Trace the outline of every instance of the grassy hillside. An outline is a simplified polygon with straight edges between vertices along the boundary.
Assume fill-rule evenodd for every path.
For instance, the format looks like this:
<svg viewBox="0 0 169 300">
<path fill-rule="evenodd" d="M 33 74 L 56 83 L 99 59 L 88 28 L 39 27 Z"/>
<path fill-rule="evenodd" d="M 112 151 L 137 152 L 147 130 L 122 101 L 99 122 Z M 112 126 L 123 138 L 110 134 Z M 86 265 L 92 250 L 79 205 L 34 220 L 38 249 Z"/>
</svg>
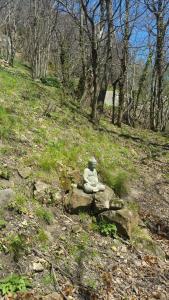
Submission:
<svg viewBox="0 0 169 300">
<path fill-rule="evenodd" d="M 110 286 L 107 278 L 103 276 L 108 268 L 109 263 L 108 258 L 115 263 L 116 260 L 125 265 L 124 259 L 129 259 L 128 267 L 139 275 L 140 270 L 134 264 L 137 254 L 131 251 L 132 244 L 119 260 L 119 249 L 125 246 L 121 244 L 115 245 L 110 237 L 102 237 L 92 229 L 92 220 L 87 215 L 73 216 L 75 217 L 66 216 L 63 210 L 61 198 L 57 194 L 62 195 L 69 190 L 72 183 L 79 183 L 83 170 L 91 156 L 95 156 L 98 161 L 98 170 L 101 181 L 112 187 L 119 196 L 135 197 L 142 207 L 142 214 L 146 211 L 149 216 L 159 215 L 166 220 L 168 213 L 166 204 L 159 201 L 157 194 L 153 194 L 155 190 L 154 185 L 159 179 L 163 184 L 168 181 L 169 145 L 168 136 L 143 130 L 132 129 L 124 125 L 121 130 L 111 124 L 109 119 L 103 116 L 99 126 L 95 128 L 88 120 L 88 111 L 80 109 L 77 101 L 65 91 L 61 87 L 55 79 L 51 78 L 44 83 L 32 81 L 29 72 L 29 68 L 18 62 L 14 68 L 0 68 L 0 190 L 11 187 L 16 193 L 16 199 L 9 204 L 7 211 L 0 211 L 1 240 L 0 245 L 0 265 L 3 261 L 3 277 L 16 270 L 19 262 L 20 272 L 32 279 L 32 287 L 37 291 L 45 293 L 53 291 L 52 276 L 48 265 L 43 273 L 31 273 L 28 266 L 35 258 L 39 252 L 47 256 L 53 255 L 55 261 L 64 271 L 57 279 L 65 283 L 65 274 L 74 274 L 72 270 L 81 265 L 80 257 L 85 258 L 85 263 L 89 263 L 88 271 L 83 278 L 86 286 L 95 293 L 100 284 Z M 53 188 L 55 196 L 53 206 L 47 201 L 45 205 L 33 197 L 34 187 L 40 182 Z M 115 293 L 117 299 L 137 299 L 132 297 L 135 292 L 128 291 L 127 297 L 118 290 L 127 279 L 124 275 L 123 282 L 117 282 L 117 289 Z M 148 287 L 145 282 L 146 297 L 151 291 L 151 283 Z M 107 299 L 103 298 L 72 298 L 75 299 Z M 157 270 L 157 279 L 163 271 Z M 102 276 L 98 278 L 98 271 L 102 270 Z M 148 299 L 143 297 L 138 299 Z M 162 189 L 166 188 L 166 184 Z"/>
<path fill-rule="evenodd" d="M 34 82 L 30 79 L 28 71 L 22 67 L 14 69 L 0 69 L 0 123 L 1 121 L 0 136 L 2 141 L 1 150 L 1 159 L 6 157 L 15 157 L 13 164 L 22 166 L 31 166 L 33 169 L 33 174 L 34 178 L 42 177 L 48 180 L 55 175 L 60 176 L 60 169 L 65 172 L 82 171 L 87 162 L 88 158 L 92 155 L 96 156 L 99 162 L 99 170 L 103 180 L 111 181 L 120 172 L 125 172 L 127 177 L 131 179 L 139 174 L 138 162 L 147 155 L 151 157 L 158 149 L 152 145 L 148 145 L 149 142 L 164 144 L 168 141 L 167 137 L 145 131 L 140 131 L 125 127 L 120 130 L 109 124 L 109 121 L 103 119 L 98 130 L 95 130 L 88 121 L 86 112 L 81 113 L 78 105 L 59 88 L 50 87 L 38 82 Z M 137 137 L 141 139 L 139 143 L 134 142 L 131 136 Z"/>
</svg>

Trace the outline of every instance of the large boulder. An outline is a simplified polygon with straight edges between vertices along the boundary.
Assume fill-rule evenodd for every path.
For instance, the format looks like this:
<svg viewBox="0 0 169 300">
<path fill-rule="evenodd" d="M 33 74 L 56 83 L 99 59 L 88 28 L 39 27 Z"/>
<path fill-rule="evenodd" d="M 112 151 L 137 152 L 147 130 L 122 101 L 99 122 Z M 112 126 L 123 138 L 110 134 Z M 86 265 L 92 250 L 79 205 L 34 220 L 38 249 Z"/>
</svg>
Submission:
<svg viewBox="0 0 169 300">
<path fill-rule="evenodd" d="M 72 213 L 75 213 L 84 210 L 89 210 L 92 208 L 93 200 L 93 196 L 92 194 L 88 194 L 84 193 L 84 191 L 75 187 L 73 187 L 71 191 L 65 198 L 65 206 L 68 211 Z"/>
<path fill-rule="evenodd" d="M 85 193 L 82 189 L 75 187 L 73 187 L 73 188 L 65 198 L 65 205 L 68 211 L 73 213 L 77 213 L 78 211 L 85 210 L 91 210 L 93 214 L 97 214 L 96 215 L 108 210 L 115 210 L 122 209 L 124 205 L 124 201 L 118 198 L 117 198 L 113 190 L 110 188 L 106 186 L 105 190 L 101 192 L 90 194 Z"/>
<path fill-rule="evenodd" d="M 107 186 L 106 186 L 105 190 L 101 192 L 96 192 L 98 193 L 94 194 L 94 213 L 98 214 L 107 210 L 113 209 L 116 210 L 121 209 L 124 205 L 124 201 L 118 198 L 117 197 L 112 189 Z"/>
<path fill-rule="evenodd" d="M 5 190 L 0 190 L 0 207 L 2 208 L 7 207 L 10 201 L 14 198 L 15 194 L 13 190 L 11 189 L 3 189 Z"/>
<path fill-rule="evenodd" d="M 114 223 L 117 227 L 118 231 L 119 234 L 125 237 L 130 238 L 132 237 L 132 233 L 135 227 L 138 226 L 139 221 L 139 217 L 137 213 L 132 211 L 127 208 L 122 208 L 124 209 L 117 210 L 115 211 L 111 210 L 101 213 L 99 216 L 100 219 L 110 223 Z"/>
</svg>

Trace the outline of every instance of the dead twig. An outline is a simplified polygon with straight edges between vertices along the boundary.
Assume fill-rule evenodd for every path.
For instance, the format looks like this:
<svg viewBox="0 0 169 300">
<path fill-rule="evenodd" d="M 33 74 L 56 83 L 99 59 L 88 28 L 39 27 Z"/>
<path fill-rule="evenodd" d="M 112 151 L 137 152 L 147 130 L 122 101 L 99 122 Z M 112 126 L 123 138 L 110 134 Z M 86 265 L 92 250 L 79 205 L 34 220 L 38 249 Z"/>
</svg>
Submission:
<svg viewBox="0 0 169 300">
<path fill-rule="evenodd" d="M 51 273 L 53 276 L 52 275 L 54 284 L 55 287 L 55 290 L 58 292 L 59 291 L 61 295 L 62 295 L 64 300 L 68 300 L 67 296 L 64 294 L 58 284 L 58 282 L 56 276 L 55 270 L 53 265 L 51 262 Z"/>
</svg>

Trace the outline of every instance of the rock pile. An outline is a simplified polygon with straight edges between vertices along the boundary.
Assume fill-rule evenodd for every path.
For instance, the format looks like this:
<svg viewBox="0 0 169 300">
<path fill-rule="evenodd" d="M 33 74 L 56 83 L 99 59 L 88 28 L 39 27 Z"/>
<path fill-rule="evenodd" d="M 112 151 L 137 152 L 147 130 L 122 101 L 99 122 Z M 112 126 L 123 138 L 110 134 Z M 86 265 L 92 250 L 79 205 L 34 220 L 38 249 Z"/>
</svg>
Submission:
<svg viewBox="0 0 169 300">
<path fill-rule="evenodd" d="M 139 217 L 137 212 L 130 210 L 124 200 L 117 198 L 117 197 L 112 189 L 106 186 L 104 191 L 91 194 L 87 194 L 82 190 L 74 187 L 71 191 L 65 198 L 65 207 L 69 213 L 77 213 L 81 211 L 86 211 L 94 215 L 98 218 L 117 225 L 118 230 L 120 234 L 126 237 L 131 237 L 133 229 L 139 224 Z"/>
</svg>

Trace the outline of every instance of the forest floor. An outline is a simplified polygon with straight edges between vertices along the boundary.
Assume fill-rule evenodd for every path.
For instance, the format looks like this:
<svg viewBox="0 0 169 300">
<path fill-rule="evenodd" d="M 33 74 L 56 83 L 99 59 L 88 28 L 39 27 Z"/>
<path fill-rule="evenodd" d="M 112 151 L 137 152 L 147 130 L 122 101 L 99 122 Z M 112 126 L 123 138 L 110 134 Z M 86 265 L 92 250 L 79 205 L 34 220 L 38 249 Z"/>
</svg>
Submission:
<svg viewBox="0 0 169 300">
<path fill-rule="evenodd" d="M 95 128 L 89 121 L 87 112 L 81 110 L 77 102 L 59 87 L 59 82 L 49 79 L 45 83 L 31 81 L 28 68 L 18 63 L 14 69 L 1 67 L 0 72 L 0 190 L 11 188 L 15 193 L 15 198 L 0 209 L 0 291 L 2 295 L 16 289 L 24 290 L 28 287 L 28 291 L 16 297 L 19 299 L 46 299 L 94 299 L 121 299 L 126 300 L 145 299 L 169 299 L 169 138 L 167 134 L 154 133 L 147 130 L 133 129 L 125 125 L 120 129 L 112 125 L 107 117 L 102 118 L 99 127 Z M 94 155 L 98 161 L 98 171 L 101 181 L 116 189 L 118 179 L 125 188 L 124 200 L 129 199 L 138 201 L 140 217 L 149 230 L 152 237 L 165 253 L 165 259 L 156 256 L 137 249 L 130 241 L 123 240 L 118 237 L 102 236 L 94 225 L 95 219 L 86 213 L 81 213 L 77 215 L 69 215 L 65 210 L 63 204 L 64 195 L 70 190 L 72 184 L 79 181 L 89 158 Z M 14 299 L 11 293 L 3 299 Z M 49 295 L 57 291 L 57 294 L 45 298 L 44 295 Z"/>
</svg>

